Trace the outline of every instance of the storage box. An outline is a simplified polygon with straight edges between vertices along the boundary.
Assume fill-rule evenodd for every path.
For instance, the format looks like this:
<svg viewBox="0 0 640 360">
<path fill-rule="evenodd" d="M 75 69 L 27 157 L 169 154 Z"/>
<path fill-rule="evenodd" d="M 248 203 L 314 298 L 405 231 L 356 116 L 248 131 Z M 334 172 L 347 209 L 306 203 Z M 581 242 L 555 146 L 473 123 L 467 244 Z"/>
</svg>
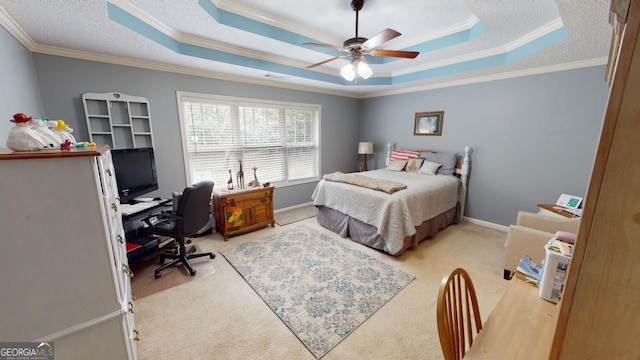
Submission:
<svg viewBox="0 0 640 360">
<path fill-rule="evenodd" d="M 546 255 L 545 257 L 539 284 L 539 296 L 544 299 L 554 303 L 557 303 L 561 297 L 566 277 L 567 270 L 571 259 L 571 253 L 560 249 L 570 249 L 568 244 L 561 242 L 553 237 L 545 246 Z"/>
</svg>

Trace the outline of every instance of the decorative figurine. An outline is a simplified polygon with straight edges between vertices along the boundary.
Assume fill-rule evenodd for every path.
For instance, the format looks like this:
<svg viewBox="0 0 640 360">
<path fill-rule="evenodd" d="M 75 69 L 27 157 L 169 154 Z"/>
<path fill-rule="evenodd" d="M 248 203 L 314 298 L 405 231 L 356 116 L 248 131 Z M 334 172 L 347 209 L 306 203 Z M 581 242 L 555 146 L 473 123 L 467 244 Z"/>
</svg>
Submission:
<svg viewBox="0 0 640 360">
<path fill-rule="evenodd" d="M 37 118 L 32 118 L 29 122 L 33 130 L 34 130 L 43 136 L 49 143 L 49 147 L 53 148 L 57 146 L 61 143 L 57 135 L 46 125 L 46 121 L 48 121 L 48 118 L 41 119 L 36 117 Z"/>
<path fill-rule="evenodd" d="M 239 160 L 239 163 L 240 169 L 237 173 L 237 178 L 238 188 L 243 189 L 244 187 L 244 176 L 242 166 L 242 160 Z"/>
<path fill-rule="evenodd" d="M 71 141 L 67 139 L 65 142 L 60 145 L 61 150 L 70 150 L 72 145 Z"/>
<path fill-rule="evenodd" d="M 49 141 L 41 134 L 35 131 L 30 123 L 32 118 L 22 113 L 13 114 L 13 119 L 9 120 L 16 125 L 10 130 L 6 144 L 6 146 L 12 150 L 17 151 L 28 151 L 39 150 L 47 148 L 50 148 Z"/>
<path fill-rule="evenodd" d="M 227 182 L 227 189 L 229 190 L 233 190 L 233 186 L 232 171 L 233 170 L 229 169 L 229 176 L 230 176 L 228 181 Z"/>
<path fill-rule="evenodd" d="M 250 187 L 259 187 L 260 185 L 259 181 L 258 181 L 256 173 L 257 167 L 253 167 L 254 175 L 254 180 L 250 181 L 248 185 Z"/>
<path fill-rule="evenodd" d="M 61 142 L 66 142 L 64 141 L 68 140 L 72 143 L 76 143 L 76 140 L 72 134 L 73 130 L 72 128 L 68 126 L 64 120 L 59 119 L 55 121 L 56 125 L 52 128 L 53 132 L 60 138 Z"/>
</svg>

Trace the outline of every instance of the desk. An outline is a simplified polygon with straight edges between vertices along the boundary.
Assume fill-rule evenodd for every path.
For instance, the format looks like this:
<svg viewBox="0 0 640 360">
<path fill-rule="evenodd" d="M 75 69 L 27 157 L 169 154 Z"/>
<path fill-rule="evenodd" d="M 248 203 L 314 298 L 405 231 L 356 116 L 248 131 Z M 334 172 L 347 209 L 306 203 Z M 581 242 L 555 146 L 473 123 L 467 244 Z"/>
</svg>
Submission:
<svg viewBox="0 0 640 360">
<path fill-rule="evenodd" d="M 538 287 L 514 278 L 510 282 L 505 293 L 483 325 L 483 328 L 474 340 L 473 345 L 464 357 L 465 360 L 472 359 L 548 359 L 553 340 L 558 316 L 559 306 L 541 299 L 538 295 Z"/>
<path fill-rule="evenodd" d="M 169 207 L 172 200 L 170 198 L 150 201 L 142 201 L 132 205 L 125 204 L 121 204 L 121 210 L 123 227 L 127 244 L 127 254 L 130 260 L 143 255 L 147 254 L 152 250 L 156 249 L 158 245 L 158 240 L 146 234 L 146 225 L 143 221 L 144 218 L 156 214 Z"/>
<path fill-rule="evenodd" d="M 141 201 L 132 205 L 126 204 L 121 204 L 121 212 L 124 219 L 142 214 L 146 214 L 155 209 L 160 207 L 167 206 L 171 199 L 159 199 L 161 200 L 145 201 Z"/>
</svg>

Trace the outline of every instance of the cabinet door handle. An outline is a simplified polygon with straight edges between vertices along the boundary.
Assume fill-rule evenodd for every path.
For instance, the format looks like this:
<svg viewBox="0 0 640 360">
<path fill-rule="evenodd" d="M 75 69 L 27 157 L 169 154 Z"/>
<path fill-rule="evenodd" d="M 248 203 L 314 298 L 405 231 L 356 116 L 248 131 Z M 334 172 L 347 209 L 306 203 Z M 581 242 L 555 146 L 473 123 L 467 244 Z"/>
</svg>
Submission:
<svg viewBox="0 0 640 360">
<path fill-rule="evenodd" d="M 264 204 L 265 202 L 266 204 L 267 200 L 268 199 L 264 198 L 259 201 Z"/>
<path fill-rule="evenodd" d="M 131 278 L 135 277 L 133 272 L 127 265 L 123 265 L 123 272 L 128 276 Z"/>
</svg>

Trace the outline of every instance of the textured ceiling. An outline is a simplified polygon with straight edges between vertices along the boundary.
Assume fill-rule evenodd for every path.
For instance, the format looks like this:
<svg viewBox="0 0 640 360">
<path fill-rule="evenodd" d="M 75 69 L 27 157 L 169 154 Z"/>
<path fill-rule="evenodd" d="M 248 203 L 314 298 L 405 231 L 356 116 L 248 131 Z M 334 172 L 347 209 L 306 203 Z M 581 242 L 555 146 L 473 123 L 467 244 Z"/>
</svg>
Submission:
<svg viewBox="0 0 640 360">
<path fill-rule="evenodd" d="M 243 81 L 263 83 L 275 82 L 280 86 L 309 89 L 358 97 L 397 93 L 527 74 L 605 64 L 612 30 L 608 24 L 608 0 L 367 0 L 359 14 L 359 36 L 370 38 L 387 27 L 399 31 L 402 35 L 378 47 L 384 49 L 421 51 L 417 59 L 367 58 L 374 72 L 373 78 L 348 82 L 339 77 L 339 70 L 350 58 L 332 61 L 312 69 L 305 67 L 341 54 L 335 50 L 303 46 L 304 41 L 340 45 L 347 39 L 355 36 L 355 14 L 348 0 L 70 0 L 63 1 L 22 0 L 0 0 L 0 23 L 31 51 L 94 60 Z"/>
</svg>

